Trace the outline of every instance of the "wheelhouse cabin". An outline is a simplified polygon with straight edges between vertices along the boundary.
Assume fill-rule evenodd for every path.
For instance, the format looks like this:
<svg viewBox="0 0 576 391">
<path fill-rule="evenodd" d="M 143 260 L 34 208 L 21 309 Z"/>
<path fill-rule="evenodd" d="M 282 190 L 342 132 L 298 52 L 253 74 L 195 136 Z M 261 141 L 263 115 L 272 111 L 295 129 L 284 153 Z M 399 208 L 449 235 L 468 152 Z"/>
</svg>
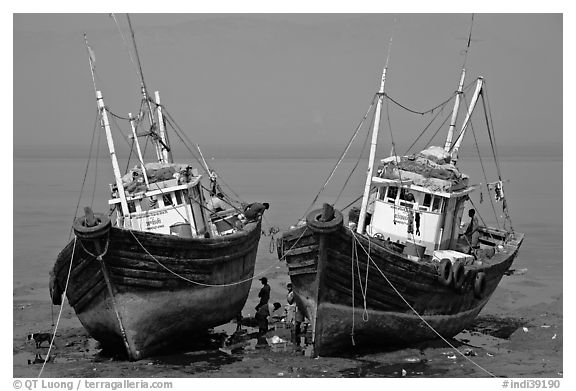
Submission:
<svg viewBox="0 0 576 391">
<path fill-rule="evenodd" d="M 136 167 L 123 178 L 123 182 L 128 213 L 124 213 L 121 206 L 122 201 L 115 185 L 111 185 L 112 198 L 108 202 L 116 217 L 113 222 L 116 226 L 141 231 L 180 236 L 186 238 L 224 235 L 235 231 L 237 217 L 234 209 L 214 214 L 207 208 L 201 184 L 201 177 L 196 170 L 184 165 L 151 163 L 146 165 L 146 180 L 149 185 L 144 185 L 142 170 Z"/>
<path fill-rule="evenodd" d="M 460 172 L 451 164 L 434 159 L 424 151 L 419 154 L 405 157 L 393 157 L 382 160 L 377 176 L 372 177 L 372 187 L 377 189 L 370 202 L 371 219 L 365 230 L 369 235 L 380 239 L 392 241 L 417 250 L 410 255 L 425 256 L 434 256 L 434 252 L 440 250 L 456 250 L 466 202 L 470 193 L 477 187 L 468 185 L 468 177 Z"/>
</svg>

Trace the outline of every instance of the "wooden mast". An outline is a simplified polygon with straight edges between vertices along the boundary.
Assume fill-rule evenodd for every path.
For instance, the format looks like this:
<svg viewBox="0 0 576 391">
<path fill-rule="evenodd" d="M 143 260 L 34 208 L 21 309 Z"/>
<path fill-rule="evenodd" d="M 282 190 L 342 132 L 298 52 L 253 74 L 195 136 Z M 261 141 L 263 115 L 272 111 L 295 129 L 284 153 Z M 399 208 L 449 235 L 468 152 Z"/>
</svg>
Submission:
<svg viewBox="0 0 576 391">
<path fill-rule="evenodd" d="M 463 85 L 465 77 L 465 70 L 467 58 L 469 51 L 472 39 L 472 31 L 474 19 L 474 14 L 472 14 L 469 35 L 466 48 L 464 52 L 464 60 L 463 62 L 461 76 L 453 110 L 449 129 L 445 144 L 444 150 L 447 152 L 450 152 L 452 145 L 452 140 L 460 103 L 460 97 L 463 92 Z"/>
<path fill-rule="evenodd" d="M 378 100 L 375 112 L 374 125 L 373 125 L 371 145 L 366 179 L 359 218 L 357 228 L 357 233 L 362 234 L 364 230 L 366 213 L 368 201 L 372 179 L 374 162 L 376 150 L 378 135 L 382 103 L 386 78 L 387 67 L 387 63 L 383 70 L 381 81 L 380 89 L 378 93 Z"/>
<path fill-rule="evenodd" d="M 145 165 L 141 151 L 136 131 L 136 128 L 134 124 L 134 119 L 131 112 L 130 114 L 129 112 L 129 120 L 135 144 L 136 144 L 137 152 L 143 175 L 147 190 L 148 188 L 149 190 L 149 183 L 146 171 Z"/>
<path fill-rule="evenodd" d="M 101 114 L 102 124 L 105 130 L 107 141 L 108 146 L 112 162 L 115 179 L 121 204 L 122 211 L 124 216 L 128 216 L 129 212 L 125 192 L 119 167 L 112 137 L 108 118 L 101 91 L 96 92 L 98 108 Z"/>
<path fill-rule="evenodd" d="M 468 109 L 461 131 L 452 148 L 451 155 L 451 160 L 453 164 L 457 162 L 458 158 L 458 151 L 466 131 L 473 111 L 477 102 L 478 98 L 482 91 L 483 83 L 483 78 L 479 77 L 477 81 L 476 89 L 473 96 Z"/>
<path fill-rule="evenodd" d="M 157 107 L 157 115 L 159 127 L 159 132 L 160 138 L 165 145 L 169 145 L 168 136 L 164 124 L 162 109 L 160 102 L 160 96 L 158 91 L 155 91 L 155 100 Z M 170 163 L 173 163 L 172 152 L 165 148 L 162 148 L 162 154 L 165 162 Z"/>
<path fill-rule="evenodd" d="M 458 112 L 459 108 L 460 101 L 460 97 L 463 91 L 463 85 L 465 77 L 465 68 L 462 68 L 461 76 L 456 96 L 450 124 L 449 129 L 444 148 L 447 153 L 449 151 L 452 145 L 452 140 Z"/>
</svg>

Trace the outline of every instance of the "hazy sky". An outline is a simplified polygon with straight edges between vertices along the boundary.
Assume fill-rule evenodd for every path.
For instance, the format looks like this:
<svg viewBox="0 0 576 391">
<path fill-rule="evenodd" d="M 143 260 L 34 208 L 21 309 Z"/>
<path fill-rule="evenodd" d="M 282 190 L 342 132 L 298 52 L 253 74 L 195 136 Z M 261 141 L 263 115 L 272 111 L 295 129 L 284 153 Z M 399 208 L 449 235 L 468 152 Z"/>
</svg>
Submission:
<svg viewBox="0 0 576 391">
<path fill-rule="evenodd" d="M 456 90 L 471 18 L 469 14 L 134 14 L 132 18 L 147 84 L 151 91 L 159 90 L 163 101 L 191 139 L 203 145 L 225 144 L 246 147 L 252 145 L 305 146 L 340 145 L 346 143 L 378 88 L 391 33 L 393 40 L 386 90 L 393 97 L 412 108 L 429 109 Z M 97 84 L 102 91 L 107 105 L 118 114 L 137 113 L 139 105 L 139 81 L 112 18 L 106 14 L 13 14 L 13 134 L 15 147 L 89 144 L 95 118 L 96 106 L 83 35 L 85 31 L 96 56 Z M 467 63 L 467 84 L 480 75 L 485 77 L 497 138 L 501 145 L 519 145 L 523 147 L 560 146 L 562 142 L 563 86 L 563 14 L 480 14 L 475 14 L 472 45 Z M 413 139 L 421 129 L 410 129 L 395 110 L 390 117 L 396 143 L 404 144 Z M 124 14 L 116 14 L 124 33 L 128 33 Z"/>
</svg>

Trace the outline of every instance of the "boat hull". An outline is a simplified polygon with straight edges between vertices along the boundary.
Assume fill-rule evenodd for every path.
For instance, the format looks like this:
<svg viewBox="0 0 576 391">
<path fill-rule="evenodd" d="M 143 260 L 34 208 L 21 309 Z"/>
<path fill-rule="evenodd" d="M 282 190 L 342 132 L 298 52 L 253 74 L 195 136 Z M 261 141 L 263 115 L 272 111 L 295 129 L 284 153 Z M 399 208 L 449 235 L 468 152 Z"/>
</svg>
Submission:
<svg viewBox="0 0 576 391">
<path fill-rule="evenodd" d="M 186 239 L 168 235 L 155 234 L 111 228 L 105 242 L 95 247 L 86 239 L 73 240 L 60 252 L 54 267 L 55 284 L 63 292 L 70 269 L 70 276 L 66 293 L 67 298 L 86 330 L 106 348 L 126 350 L 130 359 L 134 360 L 184 347 L 197 333 L 228 322 L 240 313 L 246 301 L 251 286 L 260 234 L 260 222 L 247 224 L 244 230 L 231 235 L 215 238 Z"/>
<path fill-rule="evenodd" d="M 330 232 L 315 230 L 309 223 L 305 226 L 285 232 L 279 242 L 279 256 L 286 260 L 297 303 L 299 307 L 310 321 L 313 331 L 314 350 L 316 355 L 333 355 L 356 346 L 404 346 L 431 339 L 454 336 L 472 323 L 487 302 L 515 258 L 523 238 L 523 234 L 516 234 L 516 239 L 508 241 L 498 253 L 479 264 L 466 266 L 463 282 L 459 289 L 442 284 L 439 278 L 438 263 L 415 261 L 402 254 L 396 244 L 357 234 L 340 224 Z M 476 276 L 481 273 L 485 283 L 480 294 L 475 287 Z"/>
</svg>

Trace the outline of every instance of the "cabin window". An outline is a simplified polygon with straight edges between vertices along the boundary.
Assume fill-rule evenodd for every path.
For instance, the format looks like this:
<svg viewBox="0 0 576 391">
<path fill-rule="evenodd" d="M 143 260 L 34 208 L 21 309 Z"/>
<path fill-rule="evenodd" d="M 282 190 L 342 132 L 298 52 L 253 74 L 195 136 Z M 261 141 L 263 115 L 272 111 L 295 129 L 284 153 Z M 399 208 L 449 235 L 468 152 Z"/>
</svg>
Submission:
<svg viewBox="0 0 576 391">
<path fill-rule="evenodd" d="M 171 193 L 166 193 L 168 194 L 163 194 L 162 200 L 163 199 L 164 206 L 169 206 L 173 205 L 172 196 L 171 198 Z"/>
<path fill-rule="evenodd" d="M 176 205 L 178 205 L 182 204 L 182 198 L 181 191 L 179 190 L 174 192 L 176 200 Z"/>
<path fill-rule="evenodd" d="M 196 187 L 192 187 L 191 190 L 192 191 L 191 198 L 197 201 L 199 201 L 200 195 L 197 187 L 195 186 Z"/>
<path fill-rule="evenodd" d="M 432 198 L 433 198 L 431 194 L 426 193 L 424 196 L 423 205 L 424 207 L 429 208 L 430 208 L 432 202 Z"/>
<path fill-rule="evenodd" d="M 387 193 L 386 198 L 389 203 L 394 203 L 397 197 L 398 192 L 398 188 L 393 186 L 387 188 Z"/>
<path fill-rule="evenodd" d="M 441 210 L 443 206 L 443 201 L 442 197 L 436 196 L 434 196 L 433 204 L 432 207 L 432 211 L 435 212 L 441 212 Z"/>
<path fill-rule="evenodd" d="M 146 211 L 156 209 L 159 207 L 158 203 L 158 199 L 154 196 L 150 196 L 152 197 L 144 197 L 140 202 L 140 204 L 142 211 Z"/>
<path fill-rule="evenodd" d="M 400 192 L 400 200 L 403 200 L 400 203 L 401 206 L 408 206 L 412 207 L 413 206 L 415 202 L 415 198 L 413 193 L 407 189 L 403 188 L 402 188 Z"/>
<path fill-rule="evenodd" d="M 136 207 L 134 202 L 132 201 L 131 201 L 127 203 L 128 207 L 128 212 L 131 213 L 135 213 L 136 211 Z"/>
</svg>

